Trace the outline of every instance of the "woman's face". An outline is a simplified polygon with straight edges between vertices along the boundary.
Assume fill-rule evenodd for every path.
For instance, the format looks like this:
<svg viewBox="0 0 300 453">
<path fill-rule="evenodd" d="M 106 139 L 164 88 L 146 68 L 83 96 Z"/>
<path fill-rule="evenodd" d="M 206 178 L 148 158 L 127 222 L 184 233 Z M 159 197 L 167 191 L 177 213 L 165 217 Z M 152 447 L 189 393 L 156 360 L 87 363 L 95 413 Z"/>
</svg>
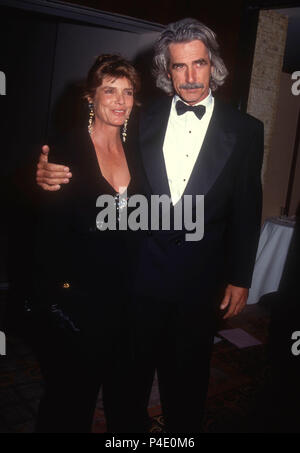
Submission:
<svg viewBox="0 0 300 453">
<path fill-rule="evenodd" d="M 105 76 L 102 82 L 102 85 L 97 88 L 94 100 L 93 99 L 95 115 L 95 120 L 114 126 L 121 126 L 129 116 L 133 106 L 134 100 L 134 96 L 133 87 L 130 81 L 126 77 L 118 78 L 114 78 L 110 76 Z"/>
</svg>

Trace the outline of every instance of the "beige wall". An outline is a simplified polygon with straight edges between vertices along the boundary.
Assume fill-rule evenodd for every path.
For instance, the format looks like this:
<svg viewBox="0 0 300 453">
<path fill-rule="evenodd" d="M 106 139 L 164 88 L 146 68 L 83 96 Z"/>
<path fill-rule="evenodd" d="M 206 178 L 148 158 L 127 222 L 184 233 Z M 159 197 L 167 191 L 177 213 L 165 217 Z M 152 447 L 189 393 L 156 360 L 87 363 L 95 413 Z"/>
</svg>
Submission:
<svg viewBox="0 0 300 453">
<path fill-rule="evenodd" d="M 271 10 L 262 10 L 259 15 L 259 19 L 247 109 L 248 113 L 264 122 L 265 138 L 264 159 L 262 173 L 262 178 L 264 190 L 264 200 L 262 222 L 267 217 L 280 215 L 281 207 L 284 207 L 286 199 L 297 125 L 300 102 L 300 96 L 293 95 L 291 91 L 293 81 L 290 74 L 282 74 L 282 68 L 288 24 L 288 17 Z M 296 171 L 289 214 L 294 215 L 300 199 L 300 155 L 297 161 Z"/>
<path fill-rule="evenodd" d="M 272 136 L 273 134 L 277 110 L 281 75 L 285 48 L 288 24 L 288 18 L 272 10 L 261 10 L 259 16 L 255 50 L 253 62 L 250 86 L 247 109 L 247 112 L 264 122 L 265 138 L 264 160 L 263 164 L 262 175 L 263 184 L 265 181 L 265 173 L 267 168 Z"/>
<path fill-rule="evenodd" d="M 266 169 L 264 185 L 264 195 L 263 220 L 267 217 L 272 216 L 276 216 L 280 214 L 280 207 L 284 206 L 286 198 L 295 139 L 298 116 L 300 108 L 300 96 L 294 96 L 291 91 L 292 82 L 290 74 L 282 73 L 280 81 L 279 99 L 278 106 L 268 158 L 268 164 Z M 300 158 L 298 156 L 296 173 L 294 183 L 291 206 L 289 215 L 294 215 L 297 203 L 300 201 Z"/>
</svg>

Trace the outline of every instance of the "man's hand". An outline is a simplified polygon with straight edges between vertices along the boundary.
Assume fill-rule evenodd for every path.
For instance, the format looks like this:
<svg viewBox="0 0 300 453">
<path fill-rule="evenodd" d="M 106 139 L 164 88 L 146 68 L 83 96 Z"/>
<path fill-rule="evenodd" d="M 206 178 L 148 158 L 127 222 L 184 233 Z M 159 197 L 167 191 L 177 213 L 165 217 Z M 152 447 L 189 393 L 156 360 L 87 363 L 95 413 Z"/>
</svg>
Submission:
<svg viewBox="0 0 300 453">
<path fill-rule="evenodd" d="M 45 190 L 50 191 L 56 191 L 60 189 L 62 184 L 67 184 L 72 176 L 68 168 L 63 165 L 60 165 L 48 163 L 48 156 L 50 149 L 47 145 L 43 145 L 37 166 L 36 179 L 37 184 Z"/>
<path fill-rule="evenodd" d="M 246 288 L 234 286 L 229 284 L 225 290 L 225 295 L 221 303 L 220 307 L 221 311 L 228 307 L 229 307 L 227 312 L 223 317 L 223 319 L 231 318 L 231 317 L 235 316 L 241 312 L 244 308 L 246 304 L 247 299 L 249 290 Z"/>
</svg>

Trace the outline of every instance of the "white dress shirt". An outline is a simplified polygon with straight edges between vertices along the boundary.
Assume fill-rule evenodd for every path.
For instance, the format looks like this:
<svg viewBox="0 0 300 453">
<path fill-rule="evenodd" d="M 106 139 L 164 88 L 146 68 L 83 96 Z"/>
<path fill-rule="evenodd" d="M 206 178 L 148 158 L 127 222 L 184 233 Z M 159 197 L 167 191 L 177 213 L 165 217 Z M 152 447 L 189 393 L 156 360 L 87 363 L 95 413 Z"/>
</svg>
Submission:
<svg viewBox="0 0 300 453">
<path fill-rule="evenodd" d="M 179 201 L 183 194 L 192 172 L 194 166 L 201 149 L 214 108 L 214 99 L 210 90 L 208 96 L 196 105 L 204 105 L 207 110 L 200 121 L 193 111 L 188 111 L 181 115 L 177 114 L 175 104 L 180 98 L 175 94 L 171 106 L 170 114 L 164 141 L 163 152 L 173 206 Z"/>
</svg>

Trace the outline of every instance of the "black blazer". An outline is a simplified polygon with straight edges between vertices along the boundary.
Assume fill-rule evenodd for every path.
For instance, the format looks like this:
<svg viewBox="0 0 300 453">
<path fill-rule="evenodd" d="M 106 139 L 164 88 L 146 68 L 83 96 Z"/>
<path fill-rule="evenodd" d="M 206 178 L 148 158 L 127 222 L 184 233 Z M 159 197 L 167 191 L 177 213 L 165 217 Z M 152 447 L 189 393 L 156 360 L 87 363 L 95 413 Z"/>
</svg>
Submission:
<svg viewBox="0 0 300 453">
<path fill-rule="evenodd" d="M 149 293 L 170 299 L 187 301 L 198 300 L 201 294 L 208 300 L 208 295 L 222 283 L 230 283 L 237 286 L 250 287 L 259 235 L 262 203 L 261 170 L 263 154 L 263 123 L 250 116 L 223 104 L 215 99 L 214 111 L 199 155 L 184 193 L 191 195 L 204 194 L 204 238 L 198 242 L 186 242 L 184 238 L 187 231 L 153 231 L 145 240 L 141 257 L 141 272 L 137 275 L 136 292 L 141 296 Z M 150 104 L 141 114 L 139 132 L 139 146 L 146 175 L 149 194 L 170 194 L 163 154 L 163 145 L 172 99 L 166 97 Z"/>
<path fill-rule="evenodd" d="M 101 231 L 96 228 L 96 217 L 100 210 L 96 205 L 97 196 L 104 194 L 114 195 L 115 191 L 101 175 L 95 151 L 89 136 L 88 131 L 86 129 L 74 131 L 58 143 L 51 144 L 51 159 L 69 166 L 74 177 L 59 193 L 45 192 L 41 193 L 43 206 L 39 222 L 35 254 L 34 298 L 36 305 L 48 307 L 53 304 L 58 304 L 80 330 L 107 338 L 117 331 L 123 315 L 122 311 L 128 301 L 128 288 L 131 275 L 131 265 L 134 254 L 136 233 L 128 231 Z M 139 177 L 140 171 L 132 149 L 129 143 L 125 143 L 124 148 L 131 177 L 127 195 L 141 192 Z"/>
</svg>

